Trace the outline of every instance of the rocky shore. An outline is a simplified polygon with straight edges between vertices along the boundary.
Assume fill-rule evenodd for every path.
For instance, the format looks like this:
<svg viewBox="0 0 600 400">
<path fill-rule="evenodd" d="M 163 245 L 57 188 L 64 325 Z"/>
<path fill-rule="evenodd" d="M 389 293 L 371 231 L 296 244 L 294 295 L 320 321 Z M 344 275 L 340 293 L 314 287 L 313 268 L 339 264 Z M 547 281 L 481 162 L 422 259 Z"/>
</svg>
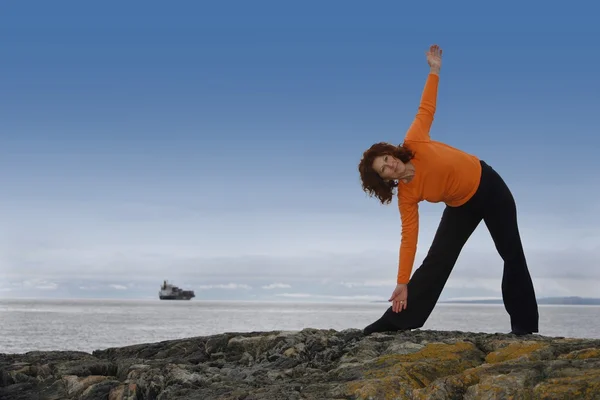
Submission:
<svg viewBox="0 0 600 400">
<path fill-rule="evenodd" d="M 0 354 L 0 399 L 8 400 L 108 399 L 112 400 L 261 399 L 538 399 L 600 399 L 600 340 L 554 338 L 535 335 L 517 337 L 512 335 L 433 331 L 417 331 L 364 336 L 360 330 L 343 331 L 307 329 L 297 332 L 271 332 L 231 333 L 100 350 L 91 353 L 75 352 L 32 352 L 24 354 Z"/>
</svg>

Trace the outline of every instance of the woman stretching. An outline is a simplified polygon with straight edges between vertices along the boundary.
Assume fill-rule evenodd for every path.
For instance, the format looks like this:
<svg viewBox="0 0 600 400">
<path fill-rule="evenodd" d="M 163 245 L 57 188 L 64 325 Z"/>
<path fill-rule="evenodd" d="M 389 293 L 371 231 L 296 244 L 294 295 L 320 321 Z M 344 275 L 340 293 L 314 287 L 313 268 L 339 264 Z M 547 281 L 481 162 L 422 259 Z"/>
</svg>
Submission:
<svg viewBox="0 0 600 400">
<path fill-rule="evenodd" d="M 430 68 L 416 117 L 405 137 L 404 144 L 398 146 L 387 143 L 376 143 L 363 154 L 359 167 L 363 190 L 370 196 L 376 196 L 382 204 L 390 204 L 396 187 L 402 226 L 397 285 L 389 300 L 392 304 L 380 319 L 365 328 L 364 333 L 415 329 L 423 326 L 434 308 L 464 245 L 481 221 L 485 222 L 504 265 L 502 284 L 503 301 L 511 322 L 511 333 L 519 335 L 538 332 L 538 310 L 533 284 L 528 269 L 518 228 L 516 206 L 510 190 L 495 170 L 477 157 L 430 138 L 430 130 L 435 114 L 442 50 L 434 44 L 425 55 Z M 419 224 L 418 203 L 424 200 L 433 203 L 444 202 L 446 206 L 429 251 L 420 267 L 411 275 L 416 252 Z"/>
</svg>

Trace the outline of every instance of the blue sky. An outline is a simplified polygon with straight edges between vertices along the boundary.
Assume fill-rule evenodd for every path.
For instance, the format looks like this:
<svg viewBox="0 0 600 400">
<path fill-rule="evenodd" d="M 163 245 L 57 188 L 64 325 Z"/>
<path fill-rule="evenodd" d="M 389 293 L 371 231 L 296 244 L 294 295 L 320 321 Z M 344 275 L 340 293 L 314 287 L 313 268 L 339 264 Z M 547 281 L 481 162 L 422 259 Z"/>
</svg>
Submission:
<svg viewBox="0 0 600 400">
<path fill-rule="evenodd" d="M 363 151 L 375 141 L 401 142 L 414 116 L 428 70 L 423 52 L 435 42 L 445 50 L 432 137 L 482 157 L 502 174 L 517 197 L 522 235 L 538 295 L 594 295 L 599 281 L 600 242 L 597 174 L 600 166 L 596 153 L 600 143 L 595 115 L 600 105 L 600 77 L 594 72 L 600 58 L 595 40 L 600 34 L 592 9 L 573 5 L 516 6 L 404 4 L 331 1 L 294 4 L 275 2 L 218 2 L 139 3 L 15 2 L 1 6 L 0 179 L 2 183 L 0 241 L 0 297 L 154 297 L 163 278 L 196 290 L 200 299 L 387 299 L 395 284 L 400 225 L 396 206 L 383 207 L 361 192 L 356 166 Z M 466 246 L 443 297 L 499 296 L 502 264 L 483 225 Z M 424 204 L 415 270 L 431 242 L 443 206 Z"/>
</svg>

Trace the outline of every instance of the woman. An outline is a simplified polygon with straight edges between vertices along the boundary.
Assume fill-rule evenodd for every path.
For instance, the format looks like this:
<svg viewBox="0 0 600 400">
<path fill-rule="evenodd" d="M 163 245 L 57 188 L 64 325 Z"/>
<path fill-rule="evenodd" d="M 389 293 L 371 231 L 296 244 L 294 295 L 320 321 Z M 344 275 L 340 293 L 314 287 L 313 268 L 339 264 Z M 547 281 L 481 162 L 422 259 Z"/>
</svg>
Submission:
<svg viewBox="0 0 600 400">
<path fill-rule="evenodd" d="M 402 225 L 397 284 L 389 300 L 392 304 L 380 319 L 363 329 L 366 335 L 375 332 L 415 329 L 423 326 L 431 313 L 465 243 L 481 221 L 485 222 L 504 264 L 502 283 L 503 302 L 511 320 L 511 333 L 519 335 L 538 332 L 538 309 L 533 285 L 528 269 L 518 229 L 516 206 L 510 190 L 502 179 L 489 165 L 472 155 L 430 138 L 430 130 L 435 114 L 442 50 L 434 44 L 425 55 L 430 68 L 416 117 L 405 136 L 404 144 L 397 146 L 386 143 L 376 143 L 365 152 L 359 166 L 363 190 L 384 204 L 390 203 L 396 189 Z M 434 203 L 444 202 L 446 206 L 432 244 L 422 264 L 410 278 L 417 247 L 419 222 L 418 203 L 423 200 Z"/>
</svg>

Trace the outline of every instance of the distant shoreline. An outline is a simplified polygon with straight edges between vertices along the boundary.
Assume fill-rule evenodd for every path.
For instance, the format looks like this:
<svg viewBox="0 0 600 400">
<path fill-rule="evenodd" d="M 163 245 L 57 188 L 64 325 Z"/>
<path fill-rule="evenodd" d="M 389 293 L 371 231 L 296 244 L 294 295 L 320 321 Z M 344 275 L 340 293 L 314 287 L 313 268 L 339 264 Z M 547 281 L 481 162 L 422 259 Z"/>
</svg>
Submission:
<svg viewBox="0 0 600 400">
<path fill-rule="evenodd" d="M 0 302 L 10 302 L 29 301 L 38 302 L 42 301 L 57 302 L 85 301 L 90 302 L 98 301 L 107 302 L 121 302 L 126 301 L 168 304 L 229 303 L 236 304 L 240 303 L 249 304 L 263 303 L 264 304 L 338 304 L 389 304 L 389 300 L 372 300 L 350 299 L 344 300 L 340 299 L 324 301 L 316 298 L 294 299 L 289 298 L 281 299 L 236 299 L 232 300 L 218 299 L 196 299 L 188 301 L 166 301 L 151 297 L 136 298 L 134 297 L 114 298 L 106 297 L 72 298 L 48 297 L 44 298 L 28 297 L 0 297 Z M 600 298 L 586 298 L 573 296 L 571 297 L 549 297 L 537 299 L 538 305 L 591 305 L 600 306 Z M 437 304 L 461 304 L 484 305 L 503 305 L 502 298 L 484 299 L 479 299 L 457 298 L 459 299 L 438 300 Z"/>
<path fill-rule="evenodd" d="M 553 297 L 541 298 L 537 299 L 538 305 L 600 305 L 600 298 L 585 298 L 579 297 L 573 296 L 575 297 Z M 485 300 L 481 299 L 479 300 L 449 300 L 441 301 L 438 303 L 453 304 L 503 304 L 502 299 L 491 299 Z"/>
<path fill-rule="evenodd" d="M 600 298 L 585 298 L 573 296 L 574 297 L 554 297 L 538 298 L 537 301 L 538 305 L 600 305 Z M 460 300 L 450 300 L 438 301 L 438 304 L 484 304 L 503 305 L 503 299 L 475 299 L 471 300 L 465 299 Z M 388 303 L 388 301 L 376 301 L 373 303 Z"/>
</svg>

